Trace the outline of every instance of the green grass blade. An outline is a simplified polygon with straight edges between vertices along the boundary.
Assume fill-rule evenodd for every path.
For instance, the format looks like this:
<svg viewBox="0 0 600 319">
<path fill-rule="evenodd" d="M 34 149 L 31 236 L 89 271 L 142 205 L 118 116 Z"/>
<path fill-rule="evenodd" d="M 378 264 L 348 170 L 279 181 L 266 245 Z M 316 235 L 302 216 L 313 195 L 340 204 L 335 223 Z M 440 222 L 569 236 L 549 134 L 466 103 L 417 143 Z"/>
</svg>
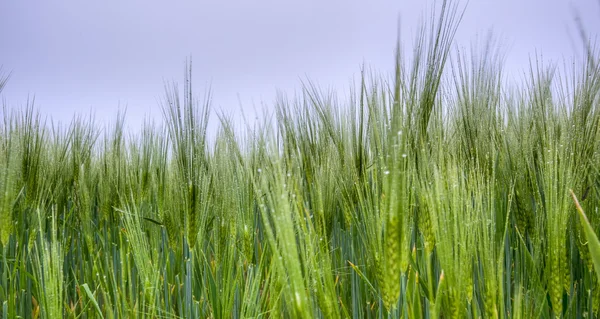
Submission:
<svg viewBox="0 0 600 319">
<path fill-rule="evenodd" d="M 570 192 L 579 213 L 580 220 L 583 227 L 590 253 L 590 257 L 592 258 L 594 266 L 598 280 L 600 280 L 600 242 L 593 229 L 588 219 L 579 203 L 578 199 L 571 189 Z"/>
<path fill-rule="evenodd" d="M 98 313 L 101 318 L 104 318 L 101 311 L 97 301 L 92 292 L 87 284 L 83 284 L 82 283 L 81 288 L 82 286 L 86 294 L 96 309 Z"/>
</svg>

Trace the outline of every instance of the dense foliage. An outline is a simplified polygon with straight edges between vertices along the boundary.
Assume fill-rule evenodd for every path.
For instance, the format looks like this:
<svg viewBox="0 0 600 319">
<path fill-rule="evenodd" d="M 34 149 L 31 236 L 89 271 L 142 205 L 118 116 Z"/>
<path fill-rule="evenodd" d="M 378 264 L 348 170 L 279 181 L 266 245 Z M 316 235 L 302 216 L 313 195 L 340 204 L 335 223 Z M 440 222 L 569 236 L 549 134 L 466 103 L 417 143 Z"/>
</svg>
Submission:
<svg viewBox="0 0 600 319">
<path fill-rule="evenodd" d="M 491 39 L 467 52 L 453 49 L 453 39 L 462 13 L 457 5 L 445 2 L 432 23 L 422 28 L 408 62 L 398 45 L 394 80 L 363 71 L 360 83 L 344 102 L 308 83 L 298 99 L 279 98 L 273 116 L 244 131 L 233 127 L 231 119 L 221 114 L 215 139 L 207 139 L 210 98 L 199 102 L 192 93 L 191 70 L 187 70 L 183 94 L 169 86 L 163 104 L 165 127 L 148 124 L 136 135 L 125 134 L 122 114 L 111 128 L 99 129 L 91 119 L 75 118 L 67 128 L 44 121 L 31 106 L 17 112 L 5 109 L 0 131 L 0 318 L 242 318 L 541 318 L 592 318 L 600 315 L 600 254 L 596 235 L 600 230 L 600 53 L 586 44 L 584 56 L 566 70 L 533 59 L 526 81 L 516 84 L 505 80 L 500 49 Z"/>
</svg>

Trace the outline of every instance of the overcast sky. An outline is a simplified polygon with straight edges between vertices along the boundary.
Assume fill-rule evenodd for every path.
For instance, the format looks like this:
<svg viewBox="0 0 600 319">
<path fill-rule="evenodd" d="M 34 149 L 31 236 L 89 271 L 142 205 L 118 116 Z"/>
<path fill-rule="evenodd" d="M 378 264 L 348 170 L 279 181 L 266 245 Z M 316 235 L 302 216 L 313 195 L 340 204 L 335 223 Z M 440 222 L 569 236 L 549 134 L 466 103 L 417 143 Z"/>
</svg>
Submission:
<svg viewBox="0 0 600 319">
<path fill-rule="evenodd" d="M 381 72 L 391 72 L 399 17 L 405 46 L 409 47 L 420 19 L 428 14 L 427 6 L 433 5 L 433 1 L 380 0 L 362 1 L 347 0 L 253 1 L 30 1 L 0 0 L 0 66 L 13 74 L 1 96 L 9 107 L 22 107 L 30 96 L 35 96 L 37 108 L 44 114 L 67 123 L 76 112 L 86 114 L 93 110 L 99 123 L 112 121 L 118 108 L 127 106 L 127 120 L 130 127 L 139 128 L 145 115 L 161 120 L 159 101 L 164 95 L 164 81 L 183 82 L 184 62 L 190 55 L 193 60 L 194 87 L 199 97 L 210 84 L 213 94 L 213 108 L 222 108 L 232 114 L 240 114 L 238 96 L 245 110 L 261 104 L 272 105 L 277 88 L 291 93 L 300 87 L 300 79 L 309 78 L 323 86 L 346 89 L 352 76 L 358 76 L 362 62 Z M 579 42 L 574 21 L 575 9 L 580 13 L 585 29 L 596 36 L 600 30 L 600 0 L 512 0 L 496 1 L 470 0 L 456 39 L 457 44 L 468 45 L 478 33 L 485 34 L 491 27 L 506 45 L 508 70 L 519 70 L 527 66 L 529 54 L 542 51 L 545 59 L 570 58 Z"/>
</svg>

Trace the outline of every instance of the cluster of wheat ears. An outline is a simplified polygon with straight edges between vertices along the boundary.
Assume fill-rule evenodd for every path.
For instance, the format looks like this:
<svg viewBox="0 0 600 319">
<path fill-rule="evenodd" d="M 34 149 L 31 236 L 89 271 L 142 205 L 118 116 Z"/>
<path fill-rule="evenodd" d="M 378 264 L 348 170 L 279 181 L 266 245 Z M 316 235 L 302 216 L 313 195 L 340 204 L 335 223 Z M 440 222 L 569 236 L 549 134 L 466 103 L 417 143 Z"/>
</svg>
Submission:
<svg viewBox="0 0 600 319">
<path fill-rule="evenodd" d="M 360 82 L 344 102 L 308 83 L 297 99 L 279 98 L 272 115 L 241 132 L 229 117 L 218 113 L 219 127 L 215 139 L 207 138 L 210 99 L 200 101 L 192 95 L 191 68 L 187 68 L 183 95 L 175 87 L 168 87 L 163 104 L 165 125 L 145 124 L 139 134 L 125 134 L 122 114 L 111 127 L 99 129 L 93 121 L 78 117 L 65 127 L 44 121 L 31 106 L 13 112 L 5 108 L 0 130 L 0 318 L 289 318 L 591 318 L 600 316 L 600 245 L 596 236 L 600 227 L 600 53 L 584 40 L 584 55 L 567 69 L 533 59 L 526 80 L 517 84 L 505 80 L 501 50 L 490 40 L 465 52 L 454 49 L 453 40 L 463 11 L 455 2 L 444 2 L 421 29 L 408 60 L 399 44 L 392 79 L 363 70 Z M 0 88 L 8 78 L 0 76 Z"/>
</svg>

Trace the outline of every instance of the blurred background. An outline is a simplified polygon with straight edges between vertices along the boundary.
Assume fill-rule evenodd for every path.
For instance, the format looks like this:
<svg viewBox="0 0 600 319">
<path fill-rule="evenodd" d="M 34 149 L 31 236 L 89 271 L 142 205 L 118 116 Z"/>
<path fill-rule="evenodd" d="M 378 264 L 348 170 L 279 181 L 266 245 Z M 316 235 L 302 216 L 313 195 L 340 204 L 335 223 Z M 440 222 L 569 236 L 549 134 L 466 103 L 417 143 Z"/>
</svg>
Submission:
<svg viewBox="0 0 600 319">
<path fill-rule="evenodd" d="M 165 85 L 177 81 L 182 89 L 185 61 L 191 56 L 193 63 L 193 80 L 196 97 L 202 100 L 209 89 L 212 93 L 212 109 L 230 114 L 241 124 L 242 109 L 249 121 L 259 118 L 262 108 L 271 109 L 279 90 L 291 96 L 301 88 L 301 81 L 310 80 L 324 89 L 335 89 L 342 97 L 347 92 L 353 79 L 358 80 L 362 64 L 378 72 L 391 75 L 394 67 L 394 52 L 398 32 L 408 55 L 421 21 L 430 21 L 431 8 L 441 2 L 374 0 L 369 2 L 348 0 L 254 1 L 117 1 L 87 2 L 65 0 L 61 1 L 0 1 L 0 64 L 11 77 L 2 94 L 2 103 L 7 109 L 23 107 L 35 97 L 35 106 L 45 116 L 67 124 L 75 114 L 94 115 L 99 125 L 113 123 L 118 110 L 125 110 L 128 129 L 139 130 L 145 118 L 162 123 L 160 103 L 164 100 Z M 472 1 L 468 3 L 455 41 L 457 46 L 468 47 L 477 37 L 483 38 L 491 29 L 504 48 L 507 78 L 521 79 L 527 71 L 529 59 L 538 51 L 545 61 L 572 63 L 572 58 L 581 59 L 582 54 L 578 23 L 593 36 L 600 30 L 600 0 L 561 0 L 501 1 Z"/>
</svg>

